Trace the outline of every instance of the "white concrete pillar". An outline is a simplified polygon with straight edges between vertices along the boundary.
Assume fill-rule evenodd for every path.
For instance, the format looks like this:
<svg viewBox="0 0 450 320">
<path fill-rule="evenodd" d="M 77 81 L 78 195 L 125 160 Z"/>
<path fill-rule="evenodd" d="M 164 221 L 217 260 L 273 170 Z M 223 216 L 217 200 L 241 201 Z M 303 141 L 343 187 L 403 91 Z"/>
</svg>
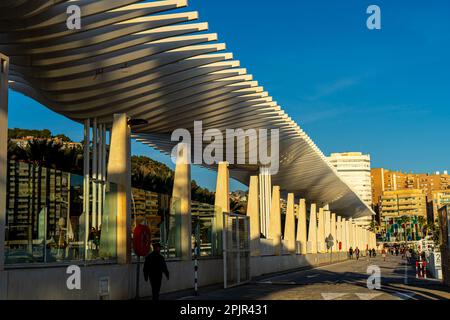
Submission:
<svg viewBox="0 0 450 320">
<path fill-rule="evenodd" d="M 127 114 L 114 114 L 110 145 L 110 151 L 108 165 L 108 181 L 116 184 L 118 189 L 117 200 L 117 256 L 119 264 L 125 264 L 130 263 L 131 259 L 131 157 L 130 128 L 128 124 Z"/>
<path fill-rule="evenodd" d="M 365 229 L 365 240 L 366 248 L 367 246 L 370 250 L 371 248 L 370 243 L 369 239 L 370 240 L 369 232 L 370 232 L 369 230 Z"/>
<path fill-rule="evenodd" d="M 337 244 L 338 245 L 337 249 L 338 251 L 342 251 L 342 220 L 341 216 L 337 216 L 336 228 L 336 232 Z M 339 242 L 341 242 L 341 250 L 339 250 Z"/>
<path fill-rule="evenodd" d="M 215 199 L 216 215 L 215 220 L 215 228 L 218 239 L 217 238 L 218 243 L 222 243 L 222 231 L 224 227 L 223 224 L 223 212 L 230 212 L 229 184 L 229 175 L 228 162 L 219 162 L 217 172 L 216 188 Z M 218 245 L 219 249 L 222 245 Z"/>
<path fill-rule="evenodd" d="M 261 232 L 264 236 L 268 237 L 269 229 L 269 224 L 271 201 L 272 197 L 271 196 L 272 187 L 270 169 L 269 167 L 261 166 L 259 176 L 260 211 L 260 224 Z"/>
<path fill-rule="evenodd" d="M 348 228 L 349 235 L 348 233 L 348 248 L 353 247 L 351 248 L 355 249 L 354 235 L 353 220 L 354 219 L 350 218 L 348 220 L 349 225 Z"/>
<path fill-rule="evenodd" d="M 295 254 L 296 248 L 296 244 L 295 223 L 294 200 L 294 196 L 293 192 L 288 194 L 287 202 L 286 215 L 285 220 L 284 239 L 286 243 L 287 251 L 291 254 Z"/>
<path fill-rule="evenodd" d="M 350 234 L 351 236 L 352 232 L 351 225 L 352 227 L 351 221 L 346 219 L 345 222 L 345 251 L 348 251 L 350 248 L 351 246 L 354 250 L 354 247 L 352 246 Z"/>
<path fill-rule="evenodd" d="M 0 56 L 0 271 L 4 270 L 5 244 L 6 231 L 5 230 L 7 217 L 6 206 L 7 201 L 6 197 L 7 189 L 7 164 L 8 128 L 8 89 L 9 67 L 9 58 L 1 53 Z"/>
<path fill-rule="evenodd" d="M 230 212 L 229 184 L 229 177 L 228 162 L 220 162 L 218 165 L 218 169 L 216 186 L 215 201 L 215 205 L 220 208 L 224 212 Z"/>
<path fill-rule="evenodd" d="M 317 237 L 317 243 L 318 253 L 322 253 L 326 252 L 325 243 L 325 215 L 324 210 L 325 209 L 321 208 L 319 209 L 318 218 Z"/>
<path fill-rule="evenodd" d="M 297 234 L 296 239 L 298 244 L 298 248 L 297 253 L 302 254 L 306 254 L 307 252 L 307 235 L 306 214 L 306 200 L 304 199 L 300 199 L 299 206 L 298 222 L 297 227 Z"/>
<path fill-rule="evenodd" d="M 333 241 L 333 245 L 332 250 L 333 252 L 337 252 L 338 250 L 337 240 L 336 229 L 336 215 L 337 214 L 333 213 L 331 215 L 331 219 L 330 226 L 331 224 L 331 229 L 330 233 Z"/>
<path fill-rule="evenodd" d="M 281 221 L 280 198 L 280 186 L 273 186 L 272 197 L 271 207 L 270 212 L 269 238 L 273 240 L 274 254 L 281 255 L 281 245 L 282 247 L 281 238 L 282 234 L 281 233 Z"/>
<path fill-rule="evenodd" d="M 191 260 L 192 254 L 192 242 L 191 238 L 192 234 L 191 198 L 191 179 L 190 156 L 190 151 L 188 145 L 180 142 L 177 149 L 177 155 L 174 179 L 170 210 L 171 210 L 171 215 L 175 216 L 176 229 L 175 246 L 177 256 L 183 260 Z"/>
<path fill-rule="evenodd" d="M 329 210 L 324 210 L 324 240 L 328 238 L 330 236 L 331 232 L 331 214 Z M 327 251 L 327 246 L 326 241 L 324 241 L 325 245 L 325 251 Z"/>
<path fill-rule="evenodd" d="M 312 203 L 310 209 L 310 215 L 308 232 L 307 253 L 311 253 L 313 254 L 317 253 L 317 221 L 316 204 Z"/>
<path fill-rule="evenodd" d="M 260 222 L 259 201 L 259 197 L 258 195 L 259 191 L 258 176 L 251 176 L 250 178 L 248 198 L 247 209 L 247 216 L 249 216 L 250 224 L 250 244 L 251 256 L 260 256 Z"/>
</svg>

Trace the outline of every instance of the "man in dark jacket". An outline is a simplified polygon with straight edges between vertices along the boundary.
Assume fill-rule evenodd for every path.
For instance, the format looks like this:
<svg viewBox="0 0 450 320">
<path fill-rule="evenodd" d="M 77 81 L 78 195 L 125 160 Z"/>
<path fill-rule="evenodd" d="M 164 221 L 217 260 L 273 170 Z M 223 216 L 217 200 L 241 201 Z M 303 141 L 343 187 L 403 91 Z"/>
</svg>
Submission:
<svg viewBox="0 0 450 320">
<path fill-rule="evenodd" d="M 149 278 L 152 289 L 152 300 L 157 301 L 159 300 L 159 295 L 162 279 L 162 274 L 164 273 L 168 281 L 169 279 L 169 273 L 164 257 L 160 253 L 160 244 L 156 242 L 153 246 L 153 251 L 146 257 L 143 270 L 144 276 L 145 281 L 148 281 Z"/>
</svg>

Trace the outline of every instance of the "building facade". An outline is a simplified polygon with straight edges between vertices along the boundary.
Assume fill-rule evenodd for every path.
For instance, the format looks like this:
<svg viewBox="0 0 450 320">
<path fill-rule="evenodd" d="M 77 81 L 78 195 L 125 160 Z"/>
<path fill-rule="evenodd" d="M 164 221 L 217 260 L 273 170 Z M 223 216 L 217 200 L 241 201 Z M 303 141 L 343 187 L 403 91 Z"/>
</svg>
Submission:
<svg viewBox="0 0 450 320">
<path fill-rule="evenodd" d="M 405 189 L 407 190 L 385 191 L 381 197 L 380 207 L 381 211 L 381 232 L 387 241 L 403 241 L 420 240 L 423 236 L 422 228 L 427 216 L 427 208 L 426 195 L 424 191 L 420 189 Z"/>
<path fill-rule="evenodd" d="M 438 213 L 439 209 L 445 206 L 449 206 L 450 204 L 450 189 L 446 189 L 448 190 L 441 190 L 433 191 L 431 200 L 432 208 L 429 208 L 433 211 L 432 212 L 433 221 L 436 221 L 438 218 Z"/>
<path fill-rule="evenodd" d="M 381 207 L 382 197 L 386 191 L 411 190 L 422 190 L 425 195 L 428 209 L 427 210 L 427 219 L 435 221 L 436 213 L 440 206 L 445 205 L 449 199 L 450 187 L 450 176 L 446 170 L 443 173 L 437 172 L 433 174 L 421 174 L 407 173 L 399 171 L 392 171 L 381 168 L 375 168 L 371 170 L 372 190 L 372 200 L 375 212 L 377 213 L 379 219 L 381 220 Z"/>
<path fill-rule="evenodd" d="M 387 191 L 383 192 L 381 199 L 381 216 L 386 217 L 419 216 L 426 217 L 427 215 L 426 196 L 422 189 L 412 189 L 410 190 L 405 190 Z"/>
<path fill-rule="evenodd" d="M 344 181 L 346 181 L 367 205 L 371 206 L 372 204 L 371 170 L 371 164 L 370 155 L 359 152 L 347 152 L 343 153 L 333 153 L 327 158 L 336 169 Z M 366 227 L 370 226 L 373 217 L 365 217 L 354 220 L 359 225 Z"/>
</svg>

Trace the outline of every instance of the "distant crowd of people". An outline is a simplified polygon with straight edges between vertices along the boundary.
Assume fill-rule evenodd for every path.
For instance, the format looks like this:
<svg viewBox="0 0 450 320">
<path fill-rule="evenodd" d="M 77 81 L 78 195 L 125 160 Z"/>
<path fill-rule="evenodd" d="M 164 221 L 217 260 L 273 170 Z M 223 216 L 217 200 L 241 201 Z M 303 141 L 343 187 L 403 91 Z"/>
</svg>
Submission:
<svg viewBox="0 0 450 320">
<path fill-rule="evenodd" d="M 354 250 L 353 247 L 350 247 L 349 250 L 349 258 L 352 259 L 353 259 L 354 256 L 356 260 L 359 260 L 361 253 L 360 249 L 356 246 Z M 376 255 L 376 251 L 373 247 L 372 249 L 367 248 L 365 252 L 366 253 L 365 256 L 369 258 L 375 257 Z"/>
</svg>

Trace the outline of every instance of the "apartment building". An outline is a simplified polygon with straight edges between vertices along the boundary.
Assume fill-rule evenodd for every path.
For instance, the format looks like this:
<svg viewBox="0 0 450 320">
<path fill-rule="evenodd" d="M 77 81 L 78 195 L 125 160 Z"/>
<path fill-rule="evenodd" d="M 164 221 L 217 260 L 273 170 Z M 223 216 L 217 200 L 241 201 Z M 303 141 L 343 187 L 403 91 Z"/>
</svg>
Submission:
<svg viewBox="0 0 450 320">
<path fill-rule="evenodd" d="M 371 164 L 370 155 L 359 152 L 346 152 L 342 153 L 333 153 L 327 158 L 336 169 L 344 181 L 346 181 L 368 206 L 372 205 L 371 169 Z M 354 220 L 359 225 L 367 227 L 372 223 L 372 217 L 365 217 Z"/>
</svg>

